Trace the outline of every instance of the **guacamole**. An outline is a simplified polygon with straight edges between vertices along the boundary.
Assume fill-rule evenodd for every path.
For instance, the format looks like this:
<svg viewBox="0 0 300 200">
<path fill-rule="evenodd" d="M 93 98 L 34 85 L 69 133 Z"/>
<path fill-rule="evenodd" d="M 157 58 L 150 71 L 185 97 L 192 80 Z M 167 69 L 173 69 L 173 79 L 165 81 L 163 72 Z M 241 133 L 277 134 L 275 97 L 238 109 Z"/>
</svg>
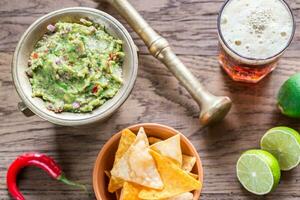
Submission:
<svg viewBox="0 0 300 200">
<path fill-rule="evenodd" d="M 32 88 L 32 96 L 42 98 L 46 103 L 48 109 L 57 113 L 65 111 L 77 113 L 84 112 L 90 112 L 94 109 L 100 106 L 113 97 L 118 91 L 122 85 L 122 63 L 125 55 L 122 48 L 122 41 L 113 37 L 105 31 L 105 27 L 82 18 L 79 23 L 58 22 L 54 25 L 48 25 L 48 31 L 36 44 L 29 60 L 29 67 L 27 71 Z"/>
</svg>

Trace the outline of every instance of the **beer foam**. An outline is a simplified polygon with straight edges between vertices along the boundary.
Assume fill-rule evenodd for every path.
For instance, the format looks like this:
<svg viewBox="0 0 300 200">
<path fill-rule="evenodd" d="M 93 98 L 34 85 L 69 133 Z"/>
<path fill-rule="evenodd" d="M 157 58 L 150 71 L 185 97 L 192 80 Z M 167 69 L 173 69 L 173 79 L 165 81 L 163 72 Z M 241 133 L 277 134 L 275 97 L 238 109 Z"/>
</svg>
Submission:
<svg viewBox="0 0 300 200">
<path fill-rule="evenodd" d="M 220 23 L 220 31 L 225 41 L 232 50 L 244 57 L 255 59 L 264 59 L 269 58 L 279 53 L 286 48 L 293 33 L 293 17 L 288 7 L 280 0 L 232 0 L 227 3 L 221 14 Z"/>
</svg>

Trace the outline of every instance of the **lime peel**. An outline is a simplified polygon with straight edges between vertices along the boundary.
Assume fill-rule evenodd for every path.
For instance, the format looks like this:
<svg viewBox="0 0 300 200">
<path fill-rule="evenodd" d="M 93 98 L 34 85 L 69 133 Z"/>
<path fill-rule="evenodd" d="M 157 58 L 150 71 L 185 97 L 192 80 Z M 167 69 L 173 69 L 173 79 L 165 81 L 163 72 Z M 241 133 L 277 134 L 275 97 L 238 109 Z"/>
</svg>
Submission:
<svg viewBox="0 0 300 200">
<path fill-rule="evenodd" d="M 300 118 L 300 100 L 299 102 L 300 96 L 300 73 L 297 73 L 289 78 L 281 87 L 278 93 L 277 99 L 278 103 L 277 102 L 279 109 L 280 109 L 282 114 L 293 118 Z"/>
</svg>

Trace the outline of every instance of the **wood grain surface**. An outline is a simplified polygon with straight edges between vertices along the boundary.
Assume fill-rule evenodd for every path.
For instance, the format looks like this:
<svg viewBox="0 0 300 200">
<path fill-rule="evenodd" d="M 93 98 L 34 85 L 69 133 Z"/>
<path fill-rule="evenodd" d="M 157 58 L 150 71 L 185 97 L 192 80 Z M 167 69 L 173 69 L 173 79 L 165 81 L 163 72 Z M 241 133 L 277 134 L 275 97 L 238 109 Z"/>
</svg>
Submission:
<svg viewBox="0 0 300 200">
<path fill-rule="evenodd" d="M 220 68 L 217 61 L 218 46 L 216 26 L 217 13 L 224 0 L 131 0 L 131 2 L 150 24 L 170 42 L 179 56 L 207 88 L 216 95 L 227 95 L 233 99 L 233 108 L 225 120 L 215 126 L 207 128 L 200 127 L 198 120 L 199 109 L 186 91 L 168 71 L 163 65 L 150 56 L 142 41 L 132 31 L 114 9 L 104 2 L 88 0 L 0 0 L 0 140 L 0 200 L 6 200 L 10 199 L 6 188 L 5 179 L 8 166 L 19 154 L 29 151 L 39 151 L 54 157 L 62 166 L 68 177 L 88 185 L 90 195 L 64 185 L 49 178 L 45 173 L 33 168 L 25 169 L 20 178 L 19 184 L 27 199 L 46 200 L 76 200 L 95 199 L 92 188 L 92 171 L 94 162 L 98 153 L 105 142 L 116 132 L 130 125 L 145 122 L 153 122 L 160 123 L 174 127 L 186 135 L 196 147 L 203 161 L 204 173 L 204 186 L 201 198 L 205 200 L 280 199 L 300 199 L 300 168 L 283 173 L 281 183 L 276 191 L 266 197 L 256 197 L 242 189 L 236 178 L 235 171 L 236 162 L 241 153 L 245 150 L 259 147 L 259 141 L 265 131 L 272 127 L 280 125 L 286 125 L 299 130 L 300 126 L 299 120 L 293 120 L 280 115 L 276 107 L 276 95 L 281 84 L 291 75 L 300 70 L 300 34 L 298 30 L 292 44 L 282 59 L 278 68 L 270 75 L 258 84 L 250 85 L 233 82 Z M 74 6 L 86 6 L 100 9 L 112 15 L 121 21 L 128 29 L 141 52 L 138 77 L 132 94 L 123 106 L 106 122 L 90 126 L 73 128 L 53 125 L 37 117 L 26 118 L 17 108 L 17 104 L 20 100 L 14 88 L 11 76 L 11 61 L 13 52 L 19 39 L 28 26 L 40 16 L 60 8 Z M 294 12 L 297 24 L 300 24 L 300 0 L 288 0 Z"/>
</svg>

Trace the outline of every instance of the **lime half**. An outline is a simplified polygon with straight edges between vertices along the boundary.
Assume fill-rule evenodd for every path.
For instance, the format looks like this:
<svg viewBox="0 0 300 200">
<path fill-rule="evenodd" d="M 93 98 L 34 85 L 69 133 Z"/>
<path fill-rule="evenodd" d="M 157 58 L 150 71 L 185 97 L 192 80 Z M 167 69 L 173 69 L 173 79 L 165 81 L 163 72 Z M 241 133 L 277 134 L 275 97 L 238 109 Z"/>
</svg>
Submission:
<svg viewBox="0 0 300 200">
<path fill-rule="evenodd" d="M 237 163 L 236 167 L 237 175 L 238 179 L 245 189 L 254 194 L 259 195 L 263 195 L 267 194 L 276 188 L 279 182 L 281 174 L 279 164 L 275 157 L 271 154 L 263 150 L 249 150 L 242 154 Z"/>
<path fill-rule="evenodd" d="M 274 155 L 277 159 L 280 165 L 280 169 L 285 171 L 290 170 L 294 168 L 299 165 L 300 159 L 300 136 L 298 132 L 293 129 L 286 127 L 275 127 L 266 132 L 266 133 L 261 140 L 261 148 L 269 152 Z"/>
</svg>

